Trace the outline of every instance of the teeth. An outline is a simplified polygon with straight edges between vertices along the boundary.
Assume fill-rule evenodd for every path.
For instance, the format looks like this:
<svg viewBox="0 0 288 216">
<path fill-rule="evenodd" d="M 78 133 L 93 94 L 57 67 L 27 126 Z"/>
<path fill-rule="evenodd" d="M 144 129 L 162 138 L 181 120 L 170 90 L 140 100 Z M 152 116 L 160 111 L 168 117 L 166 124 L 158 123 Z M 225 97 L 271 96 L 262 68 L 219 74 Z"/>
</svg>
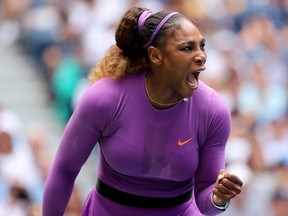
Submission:
<svg viewBox="0 0 288 216">
<path fill-rule="evenodd" d="M 191 89 L 196 89 L 198 86 L 198 82 L 196 78 L 195 79 L 195 74 L 194 73 L 192 74 L 193 73 L 189 74 L 187 78 L 188 84 Z"/>
<path fill-rule="evenodd" d="M 194 88 L 198 86 L 198 82 L 197 81 L 193 83 L 189 82 L 188 83 L 191 88 Z"/>
</svg>

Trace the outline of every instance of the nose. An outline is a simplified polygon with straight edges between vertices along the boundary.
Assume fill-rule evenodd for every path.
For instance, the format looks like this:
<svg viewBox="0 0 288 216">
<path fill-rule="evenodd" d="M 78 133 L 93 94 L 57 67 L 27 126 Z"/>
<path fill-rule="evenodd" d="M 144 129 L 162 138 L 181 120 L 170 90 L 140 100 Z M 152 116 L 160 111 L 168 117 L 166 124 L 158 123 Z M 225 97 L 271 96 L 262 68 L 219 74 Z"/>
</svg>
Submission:
<svg viewBox="0 0 288 216">
<path fill-rule="evenodd" d="M 206 53 L 202 51 L 200 52 L 196 55 L 194 59 L 195 63 L 202 66 L 206 63 L 207 57 Z"/>
</svg>

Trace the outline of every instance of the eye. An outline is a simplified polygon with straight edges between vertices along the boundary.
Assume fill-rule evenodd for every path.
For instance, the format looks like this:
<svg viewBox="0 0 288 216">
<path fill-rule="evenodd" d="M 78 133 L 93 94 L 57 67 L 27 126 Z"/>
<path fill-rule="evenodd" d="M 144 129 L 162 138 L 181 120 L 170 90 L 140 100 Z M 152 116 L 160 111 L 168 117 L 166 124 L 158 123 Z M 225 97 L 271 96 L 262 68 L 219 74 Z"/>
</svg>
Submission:
<svg viewBox="0 0 288 216">
<path fill-rule="evenodd" d="M 191 46 L 187 46 L 183 48 L 182 47 L 182 51 L 186 51 L 185 52 L 193 50 L 192 49 L 192 47 Z"/>
<path fill-rule="evenodd" d="M 200 45 L 201 50 L 205 50 L 205 48 L 206 44 L 204 43 Z"/>
</svg>

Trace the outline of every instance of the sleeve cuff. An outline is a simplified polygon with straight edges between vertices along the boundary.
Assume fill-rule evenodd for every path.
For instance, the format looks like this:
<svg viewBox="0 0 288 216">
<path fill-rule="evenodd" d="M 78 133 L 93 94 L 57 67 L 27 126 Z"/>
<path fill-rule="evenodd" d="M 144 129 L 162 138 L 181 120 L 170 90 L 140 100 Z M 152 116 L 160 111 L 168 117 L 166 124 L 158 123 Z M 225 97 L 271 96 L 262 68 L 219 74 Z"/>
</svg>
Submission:
<svg viewBox="0 0 288 216">
<path fill-rule="evenodd" d="M 215 207 L 220 210 L 225 211 L 228 207 L 230 203 L 230 201 L 229 201 L 223 205 L 216 205 L 213 200 L 213 192 L 211 195 L 211 199 L 212 203 L 214 206 Z"/>
</svg>

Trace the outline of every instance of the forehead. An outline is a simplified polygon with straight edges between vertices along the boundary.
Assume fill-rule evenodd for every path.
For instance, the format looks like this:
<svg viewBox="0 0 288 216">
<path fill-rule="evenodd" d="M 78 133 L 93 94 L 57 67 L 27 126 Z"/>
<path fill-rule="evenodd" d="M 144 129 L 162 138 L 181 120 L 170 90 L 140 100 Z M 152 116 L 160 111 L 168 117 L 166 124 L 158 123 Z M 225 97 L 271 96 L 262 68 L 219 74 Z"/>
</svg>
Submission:
<svg viewBox="0 0 288 216">
<path fill-rule="evenodd" d="M 196 26 L 190 21 L 186 19 L 180 19 L 176 27 L 172 29 L 170 34 L 168 38 L 167 36 L 166 43 L 166 47 L 172 44 L 184 43 L 189 41 L 200 42 L 203 38 L 200 32 Z"/>
</svg>

